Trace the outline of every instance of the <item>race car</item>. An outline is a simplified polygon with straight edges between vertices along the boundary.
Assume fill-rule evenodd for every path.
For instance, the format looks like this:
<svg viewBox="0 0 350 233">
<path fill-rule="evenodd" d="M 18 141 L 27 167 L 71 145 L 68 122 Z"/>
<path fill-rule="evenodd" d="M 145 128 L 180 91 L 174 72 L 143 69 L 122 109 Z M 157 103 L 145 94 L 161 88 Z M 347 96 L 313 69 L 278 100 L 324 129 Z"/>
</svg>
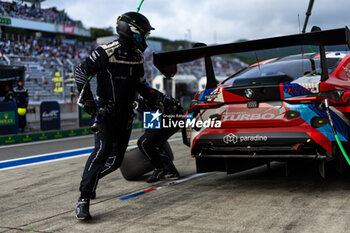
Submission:
<svg viewBox="0 0 350 233">
<path fill-rule="evenodd" d="M 279 37 L 214 46 L 206 46 L 199 44 L 197 48 L 154 54 L 154 63 L 163 74 L 170 76 L 176 73 L 176 64 L 204 57 L 206 62 L 207 82 L 206 90 L 197 93 L 190 108 L 187 113 L 186 120 L 190 122 L 204 122 L 209 121 L 220 122 L 220 126 L 213 124 L 187 124 L 187 128 L 183 131 L 184 143 L 190 147 L 192 156 L 196 159 L 197 172 L 220 171 L 232 173 L 273 161 L 292 161 L 304 159 L 319 160 L 321 176 L 325 176 L 325 161 L 332 160 L 337 161 L 338 170 L 342 170 L 349 158 L 350 150 L 350 55 L 349 51 L 325 52 L 324 46 L 329 45 L 349 44 L 350 30 L 345 28 Z M 217 84 L 209 56 L 290 46 L 305 45 L 319 46 L 319 53 L 307 53 L 275 58 L 260 62 L 243 69 Z"/>
</svg>

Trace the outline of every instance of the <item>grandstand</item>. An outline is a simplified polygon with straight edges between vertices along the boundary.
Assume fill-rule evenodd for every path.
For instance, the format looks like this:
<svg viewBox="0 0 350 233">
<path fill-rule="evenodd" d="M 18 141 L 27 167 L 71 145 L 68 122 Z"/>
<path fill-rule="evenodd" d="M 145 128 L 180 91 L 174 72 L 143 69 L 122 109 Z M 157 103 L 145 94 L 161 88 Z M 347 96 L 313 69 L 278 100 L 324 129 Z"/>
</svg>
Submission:
<svg viewBox="0 0 350 233">
<path fill-rule="evenodd" d="M 91 37 L 89 29 L 84 28 L 81 22 L 72 20 L 64 11 L 59 11 L 55 8 L 41 9 L 41 3 L 45 0 L 28 0 L 24 1 L 0 1 L 0 46 L 1 64 L 16 65 L 22 65 L 26 67 L 25 84 L 29 92 L 31 103 L 46 100 L 54 99 L 63 102 L 74 100 L 75 87 L 72 77 L 74 66 L 90 53 L 91 49 L 95 47 L 94 43 L 80 42 L 82 39 Z"/>
<path fill-rule="evenodd" d="M 8 1 L 0 0 L 0 64 L 17 65 L 22 65 L 26 67 L 25 76 L 25 85 L 29 92 L 30 100 L 30 104 L 39 103 L 43 100 L 57 100 L 62 103 L 75 101 L 76 89 L 74 85 L 73 76 L 74 66 L 83 60 L 97 44 L 90 42 L 81 42 L 90 40 L 90 33 L 89 29 L 84 28 L 81 22 L 72 20 L 64 11 L 60 11 L 55 8 L 41 9 L 41 3 L 45 0 L 40 0 Z M 233 58 L 213 57 L 213 64 L 216 75 L 226 76 L 235 72 L 246 65 L 239 60 Z M 150 81 L 160 73 L 153 65 L 152 59 L 153 59 L 152 53 L 161 49 L 161 43 L 154 40 L 153 44 L 150 40 L 150 45 L 148 49 L 145 53 L 145 77 Z M 178 65 L 178 75 L 192 75 L 198 79 L 205 75 L 204 61 L 199 60 L 189 63 Z M 91 85 L 93 90 L 95 90 L 96 80 L 92 78 Z"/>
<path fill-rule="evenodd" d="M 64 11 L 60 11 L 55 8 L 41 9 L 41 3 L 45 0 L 31 0 L 9 1 L 0 0 L 0 64 L 9 65 L 17 65 L 25 67 L 24 81 L 30 97 L 29 106 L 31 110 L 27 116 L 29 130 L 34 131 L 39 130 L 39 122 L 40 102 L 50 100 L 54 100 L 60 102 L 62 127 L 68 127 L 73 128 L 77 126 L 77 119 L 78 109 L 77 105 L 67 104 L 76 102 L 77 91 L 73 77 L 74 67 L 90 54 L 97 44 L 91 41 L 91 35 L 90 30 L 85 28 L 81 22 L 72 20 Z M 150 40 L 148 49 L 144 53 L 145 78 L 151 82 L 160 73 L 153 64 L 153 52 L 162 50 L 162 42 Z M 233 73 L 246 65 L 237 59 L 218 57 L 212 57 L 215 74 L 225 76 Z M 190 77 L 197 80 L 205 74 L 204 61 L 199 60 L 189 63 L 178 65 L 178 76 Z M 180 99 L 186 108 L 191 99 L 191 96 L 184 97 L 182 92 Z M 92 92 L 96 90 L 97 83 L 95 77 L 90 82 Z M 0 78 L 0 95 L 5 84 Z M 182 86 L 169 93 L 187 89 L 187 87 Z M 14 78 L 11 84 L 16 86 Z M 193 92 L 196 88 L 190 88 Z M 110 40 L 116 38 L 111 36 Z"/>
</svg>

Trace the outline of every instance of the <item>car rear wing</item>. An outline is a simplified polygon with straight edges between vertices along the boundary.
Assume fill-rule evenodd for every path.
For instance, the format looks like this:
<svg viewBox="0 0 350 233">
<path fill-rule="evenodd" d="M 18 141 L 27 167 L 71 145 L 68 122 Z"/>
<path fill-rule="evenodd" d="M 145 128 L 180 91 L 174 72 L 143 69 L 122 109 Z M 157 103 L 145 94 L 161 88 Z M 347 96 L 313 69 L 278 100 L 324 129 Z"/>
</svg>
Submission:
<svg viewBox="0 0 350 233">
<path fill-rule="evenodd" d="M 350 31 L 348 27 L 343 28 L 321 31 L 316 31 L 308 33 L 284 36 L 255 40 L 233 43 L 210 46 L 205 46 L 202 44 L 198 47 L 190 49 L 179 50 L 166 52 L 156 53 L 153 54 L 153 61 L 155 66 L 167 77 L 171 77 L 175 75 L 177 71 L 177 64 L 188 62 L 202 58 L 206 58 L 206 69 L 208 72 L 207 62 L 211 56 L 237 53 L 260 50 L 293 46 L 302 45 L 314 45 L 320 47 L 321 67 L 322 68 L 321 81 L 328 80 L 328 73 L 324 46 L 329 45 L 336 45 L 347 44 L 350 49 Z M 211 74 L 207 75 L 207 87 L 206 89 L 215 87 L 216 84 L 215 75 Z"/>
</svg>

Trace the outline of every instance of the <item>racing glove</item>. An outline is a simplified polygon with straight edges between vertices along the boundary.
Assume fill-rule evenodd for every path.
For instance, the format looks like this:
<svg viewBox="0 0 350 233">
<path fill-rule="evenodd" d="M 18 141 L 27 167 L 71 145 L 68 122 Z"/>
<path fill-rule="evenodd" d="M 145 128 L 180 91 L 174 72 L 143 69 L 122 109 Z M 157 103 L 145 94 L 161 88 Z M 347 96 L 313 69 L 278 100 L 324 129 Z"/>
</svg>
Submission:
<svg viewBox="0 0 350 233">
<path fill-rule="evenodd" d="M 94 100 L 87 100 L 86 102 L 85 100 L 84 106 L 83 108 L 85 112 L 89 114 L 93 117 L 96 115 L 97 109 L 97 105 L 96 105 Z"/>
<path fill-rule="evenodd" d="M 158 101 L 155 105 L 155 107 L 161 111 L 163 113 L 165 113 L 165 110 L 163 102 Z"/>
<path fill-rule="evenodd" d="M 175 114 L 181 107 L 180 102 L 170 96 L 165 95 L 163 99 L 163 101 L 164 109 L 165 113 L 170 114 Z"/>
</svg>

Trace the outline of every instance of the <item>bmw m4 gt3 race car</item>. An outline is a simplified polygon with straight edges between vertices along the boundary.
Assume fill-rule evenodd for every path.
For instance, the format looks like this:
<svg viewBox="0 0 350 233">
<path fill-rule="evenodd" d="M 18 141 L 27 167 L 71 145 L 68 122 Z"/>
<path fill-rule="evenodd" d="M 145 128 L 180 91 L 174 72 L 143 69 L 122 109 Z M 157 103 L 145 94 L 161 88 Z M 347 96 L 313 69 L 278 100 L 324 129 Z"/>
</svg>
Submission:
<svg viewBox="0 0 350 233">
<path fill-rule="evenodd" d="M 347 154 L 350 154 L 350 55 L 349 51 L 331 52 L 326 52 L 323 46 L 345 44 L 349 47 L 350 33 L 348 27 L 344 28 L 322 31 L 214 46 L 207 46 L 199 43 L 196 48 L 191 49 L 154 54 L 154 63 L 165 76 L 173 76 L 176 72 L 176 64 L 190 61 L 205 57 L 207 80 L 206 90 L 197 93 L 190 108 L 187 113 L 186 119 L 198 121 L 212 120 L 221 121 L 221 127 L 188 127 L 184 133 L 184 143 L 190 146 L 191 154 L 196 158 L 197 172 L 218 171 L 224 171 L 231 173 L 249 168 L 272 161 L 289 161 L 297 159 L 319 159 L 321 175 L 324 175 L 324 161 L 328 160 L 339 161 L 342 166 L 346 165 Z M 245 68 L 218 84 L 215 79 L 210 57 L 216 55 L 292 46 L 296 45 L 310 45 L 319 47 L 319 52 L 294 55 L 270 59 Z"/>
</svg>

